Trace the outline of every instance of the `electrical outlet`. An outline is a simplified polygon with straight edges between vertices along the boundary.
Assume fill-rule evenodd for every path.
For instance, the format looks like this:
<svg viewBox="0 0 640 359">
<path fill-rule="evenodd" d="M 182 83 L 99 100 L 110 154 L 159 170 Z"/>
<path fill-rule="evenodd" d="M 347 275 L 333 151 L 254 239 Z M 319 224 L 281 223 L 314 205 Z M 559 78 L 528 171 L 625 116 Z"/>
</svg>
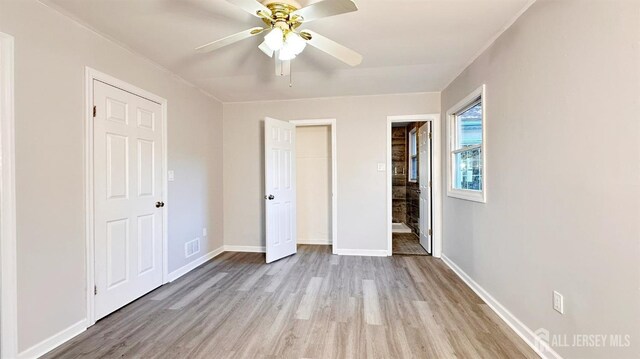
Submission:
<svg viewBox="0 0 640 359">
<path fill-rule="evenodd" d="M 206 237 L 207 235 L 207 228 L 203 228 L 202 233 L 203 237 Z"/>
<path fill-rule="evenodd" d="M 556 291 L 553 291 L 553 309 L 562 314 L 564 313 L 564 310 L 563 295 Z"/>
<path fill-rule="evenodd" d="M 377 170 L 381 172 L 385 171 L 386 170 L 386 166 L 385 163 L 377 163 Z"/>
<path fill-rule="evenodd" d="M 173 181 L 175 180 L 175 174 L 173 170 L 169 170 L 168 173 L 167 178 L 168 176 L 168 181 L 172 182 Z"/>
</svg>

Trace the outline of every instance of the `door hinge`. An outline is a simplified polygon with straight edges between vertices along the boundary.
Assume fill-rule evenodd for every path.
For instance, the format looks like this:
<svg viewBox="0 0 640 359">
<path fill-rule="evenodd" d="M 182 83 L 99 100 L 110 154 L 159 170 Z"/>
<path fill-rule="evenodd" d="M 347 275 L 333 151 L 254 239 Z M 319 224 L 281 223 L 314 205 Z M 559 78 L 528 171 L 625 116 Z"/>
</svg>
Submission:
<svg viewBox="0 0 640 359">
<path fill-rule="evenodd" d="M 428 184 L 429 188 L 433 187 L 432 186 L 432 182 L 430 180 Z"/>
<path fill-rule="evenodd" d="M 431 237 L 432 233 L 432 229 L 429 229 L 428 232 L 428 233 Z"/>
<path fill-rule="evenodd" d="M 93 109 L 93 117 L 95 118 L 97 114 L 97 108 L 94 104 Z"/>
<path fill-rule="evenodd" d="M 98 287 L 94 285 L 94 295 L 97 295 L 98 293 L 97 288 Z"/>
<path fill-rule="evenodd" d="M 432 139 L 432 134 L 433 133 L 429 132 L 428 137 L 430 139 Z"/>
</svg>

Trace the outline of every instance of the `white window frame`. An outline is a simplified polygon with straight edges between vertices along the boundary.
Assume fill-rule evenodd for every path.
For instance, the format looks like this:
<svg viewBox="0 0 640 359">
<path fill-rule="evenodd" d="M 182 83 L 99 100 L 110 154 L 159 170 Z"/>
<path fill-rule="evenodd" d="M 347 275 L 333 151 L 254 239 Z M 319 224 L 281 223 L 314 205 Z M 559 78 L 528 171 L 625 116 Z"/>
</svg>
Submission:
<svg viewBox="0 0 640 359">
<path fill-rule="evenodd" d="M 418 139 L 417 128 L 414 127 L 408 134 L 408 152 L 407 150 L 408 158 L 408 169 L 407 178 L 408 182 L 415 183 L 418 181 L 417 170 L 416 173 L 416 177 L 412 179 L 413 169 L 414 166 L 412 161 L 413 157 L 418 158 L 417 144 L 418 146 Z M 412 153 L 415 146 L 415 152 L 413 155 Z M 412 142 L 412 136 L 414 136 L 414 140 Z"/>
<path fill-rule="evenodd" d="M 486 145 L 486 122 L 486 87 L 484 84 L 478 88 L 448 110 L 446 114 L 447 124 L 447 137 L 449 144 L 449 150 L 447 162 L 447 196 L 486 204 L 487 174 Z M 481 148 L 482 164 L 482 190 L 457 189 L 453 187 L 454 169 L 454 155 L 461 151 L 456 148 L 456 139 L 457 135 L 456 124 L 456 119 L 457 115 L 467 109 L 478 101 L 478 97 L 482 106 L 482 144 L 477 146 Z M 471 149 L 465 147 L 465 151 Z"/>
</svg>

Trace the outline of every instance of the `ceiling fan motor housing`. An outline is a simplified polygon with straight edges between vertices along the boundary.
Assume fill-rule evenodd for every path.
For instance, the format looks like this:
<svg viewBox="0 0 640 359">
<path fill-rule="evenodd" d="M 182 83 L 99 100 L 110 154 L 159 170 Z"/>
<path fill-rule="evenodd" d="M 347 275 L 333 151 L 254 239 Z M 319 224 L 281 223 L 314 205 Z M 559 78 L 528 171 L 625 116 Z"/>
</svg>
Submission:
<svg viewBox="0 0 640 359">
<path fill-rule="evenodd" d="M 270 4 L 277 4 L 288 5 L 297 9 L 298 9 L 302 8 L 301 4 L 297 1 L 293 0 L 264 0 L 260 2 L 265 6 L 269 7 Z"/>
<path fill-rule="evenodd" d="M 263 18 L 263 20 L 269 27 L 278 27 L 284 31 L 288 31 L 296 28 L 301 25 L 301 18 L 296 16 L 291 16 L 291 13 L 299 9 L 295 2 L 277 2 L 266 3 L 265 5 L 271 12 L 271 18 Z"/>
</svg>

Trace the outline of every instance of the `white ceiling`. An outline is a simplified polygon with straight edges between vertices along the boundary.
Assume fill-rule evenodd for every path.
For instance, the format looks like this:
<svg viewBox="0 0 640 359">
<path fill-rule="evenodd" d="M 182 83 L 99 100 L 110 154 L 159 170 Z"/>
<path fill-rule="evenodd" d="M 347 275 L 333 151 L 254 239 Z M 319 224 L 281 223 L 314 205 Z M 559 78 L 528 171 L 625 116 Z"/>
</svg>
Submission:
<svg viewBox="0 0 640 359">
<path fill-rule="evenodd" d="M 263 100 L 440 91 L 497 35 L 529 4 L 531 0 L 356 0 L 359 11 L 311 22 L 307 27 L 361 53 L 365 58 L 360 66 L 352 68 L 309 46 L 292 64 L 293 87 L 289 88 L 289 78 L 275 76 L 273 60 L 257 49 L 261 35 L 208 54 L 195 54 L 194 47 L 261 24 L 261 21 L 224 0 L 45 0 L 50 4 L 90 27 L 149 58 L 224 102 Z M 302 6 L 316 1 L 301 0 Z"/>
</svg>

